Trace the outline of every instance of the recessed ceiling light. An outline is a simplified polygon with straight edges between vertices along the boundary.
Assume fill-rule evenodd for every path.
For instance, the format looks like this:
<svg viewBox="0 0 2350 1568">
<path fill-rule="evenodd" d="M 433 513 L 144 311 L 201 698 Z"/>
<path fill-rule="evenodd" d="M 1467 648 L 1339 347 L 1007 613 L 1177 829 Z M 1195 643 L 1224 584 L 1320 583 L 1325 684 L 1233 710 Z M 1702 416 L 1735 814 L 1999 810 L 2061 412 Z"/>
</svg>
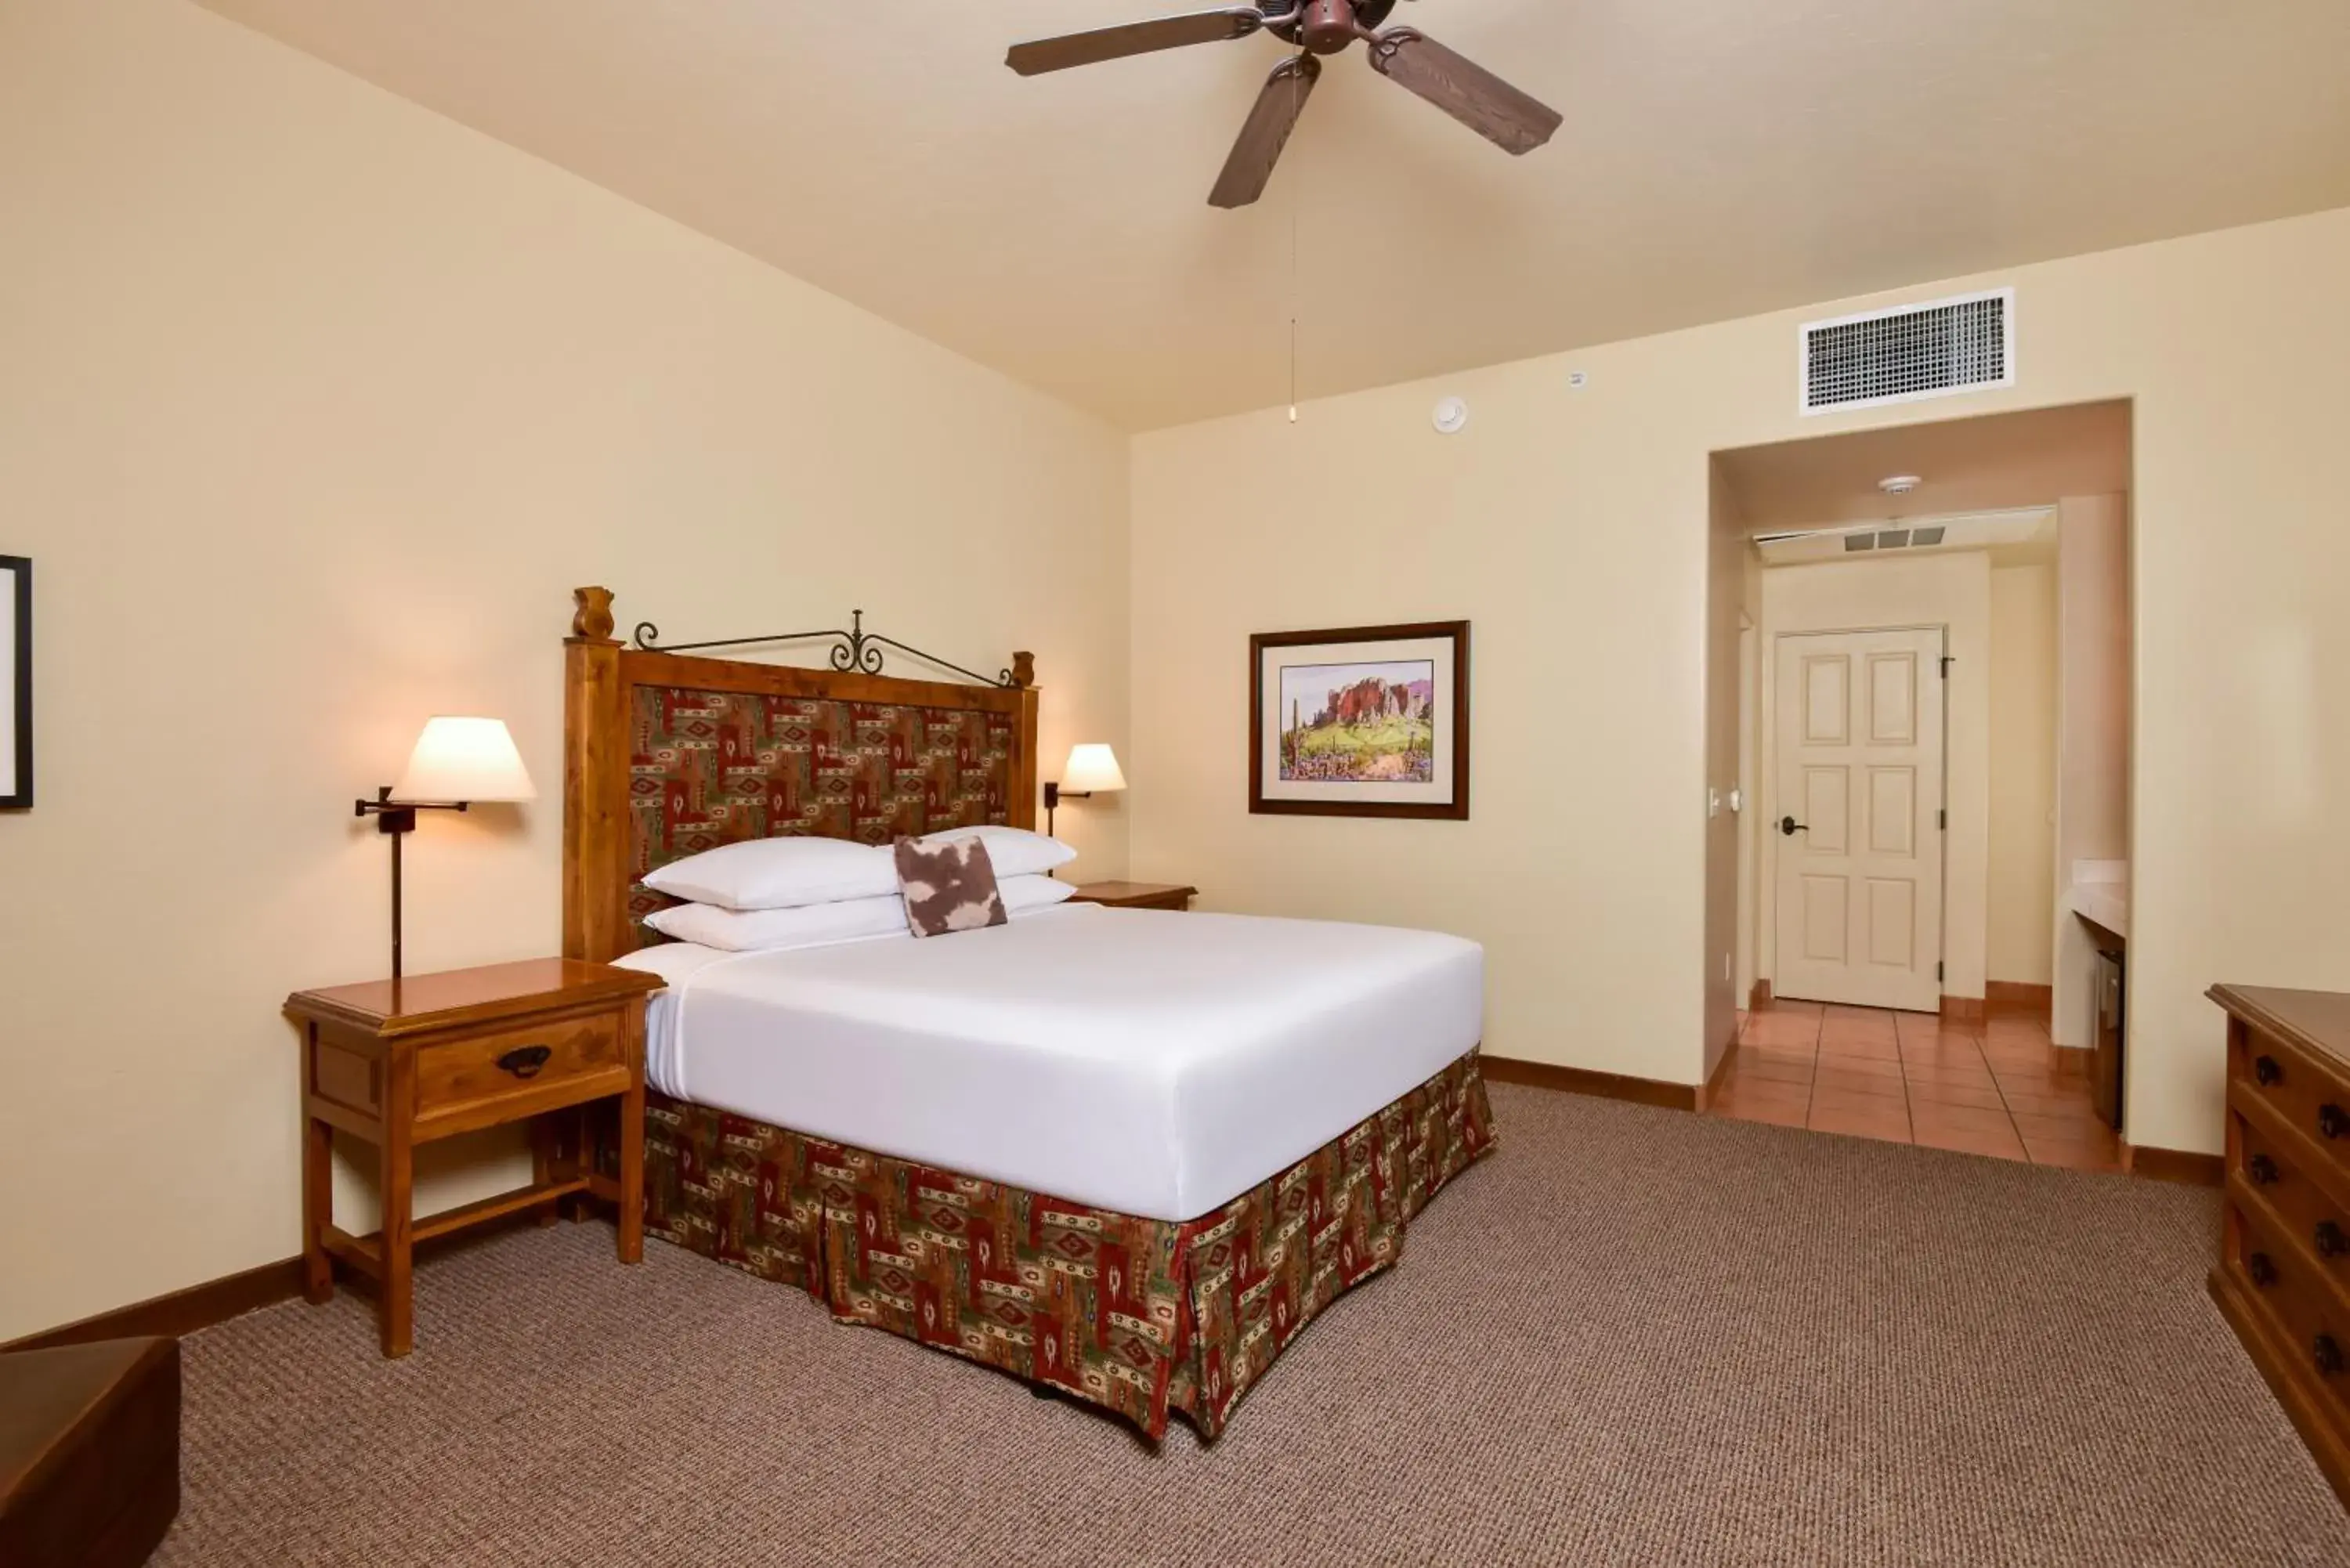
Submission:
<svg viewBox="0 0 2350 1568">
<path fill-rule="evenodd" d="M 1924 483 L 1918 475 L 1904 474 L 1887 477 L 1879 482 L 1878 488 L 1887 495 L 1906 495 L 1917 490 Z"/>
</svg>

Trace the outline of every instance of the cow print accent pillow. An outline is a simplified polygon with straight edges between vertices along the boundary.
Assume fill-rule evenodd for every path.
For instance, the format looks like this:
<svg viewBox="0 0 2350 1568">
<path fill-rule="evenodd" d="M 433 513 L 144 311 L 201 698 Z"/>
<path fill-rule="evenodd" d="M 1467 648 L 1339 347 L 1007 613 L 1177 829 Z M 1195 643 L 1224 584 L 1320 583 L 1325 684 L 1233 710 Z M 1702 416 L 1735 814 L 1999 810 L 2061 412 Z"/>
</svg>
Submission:
<svg viewBox="0 0 2350 1568">
<path fill-rule="evenodd" d="M 895 844 L 896 865 L 910 928 L 917 939 L 1006 924 L 1008 916 L 984 842 L 976 836 L 930 843 L 901 836 Z"/>
</svg>

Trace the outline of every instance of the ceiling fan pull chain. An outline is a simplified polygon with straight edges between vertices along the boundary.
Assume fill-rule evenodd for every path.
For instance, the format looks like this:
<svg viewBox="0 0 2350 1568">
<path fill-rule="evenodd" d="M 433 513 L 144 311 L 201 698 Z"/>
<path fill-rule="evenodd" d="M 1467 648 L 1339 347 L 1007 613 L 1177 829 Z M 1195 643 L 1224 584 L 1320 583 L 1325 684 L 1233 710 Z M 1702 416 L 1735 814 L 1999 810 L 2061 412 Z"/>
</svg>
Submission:
<svg viewBox="0 0 2350 1568">
<path fill-rule="evenodd" d="M 1292 270 L 1291 286 L 1289 421 L 1294 424 L 1298 421 L 1298 382 L 1297 379 L 1299 285 L 1298 216 L 1293 206 L 1292 223 Z"/>
</svg>

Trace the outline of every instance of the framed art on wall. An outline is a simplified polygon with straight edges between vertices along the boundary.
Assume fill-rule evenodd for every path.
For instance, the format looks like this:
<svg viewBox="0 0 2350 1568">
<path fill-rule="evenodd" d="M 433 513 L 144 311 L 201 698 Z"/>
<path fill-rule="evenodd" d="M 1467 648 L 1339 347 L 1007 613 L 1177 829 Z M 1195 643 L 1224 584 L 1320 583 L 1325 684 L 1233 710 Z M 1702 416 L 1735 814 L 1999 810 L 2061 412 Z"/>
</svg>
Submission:
<svg viewBox="0 0 2350 1568">
<path fill-rule="evenodd" d="M 1267 814 L 1467 820 L 1470 796 L 1470 624 L 1452 622 L 1271 634 L 1252 637 L 1251 812 Z"/>
<path fill-rule="evenodd" d="M 31 562 L 24 557 L 0 556 L 0 809 L 30 808 L 32 800 Z"/>
</svg>

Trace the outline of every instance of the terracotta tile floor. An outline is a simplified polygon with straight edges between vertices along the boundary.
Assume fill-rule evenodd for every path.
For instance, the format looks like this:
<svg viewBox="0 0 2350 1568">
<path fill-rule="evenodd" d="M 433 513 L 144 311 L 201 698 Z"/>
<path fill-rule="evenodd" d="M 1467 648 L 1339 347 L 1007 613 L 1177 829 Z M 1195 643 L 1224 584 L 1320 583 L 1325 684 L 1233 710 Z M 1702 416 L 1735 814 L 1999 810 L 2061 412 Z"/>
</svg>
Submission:
<svg viewBox="0 0 2350 1568">
<path fill-rule="evenodd" d="M 1961 1023 L 1931 1015 L 1779 1001 L 1743 1020 L 1738 1046 L 1707 1114 L 2086 1170 L 2120 1170 L 2116 1135 L 2096 1116 L 2075 1053 L 2054 1048 L 2043 1018 L 2026 1012 L 1994 1012 L 1986 1021 Z"/>
</svg>

